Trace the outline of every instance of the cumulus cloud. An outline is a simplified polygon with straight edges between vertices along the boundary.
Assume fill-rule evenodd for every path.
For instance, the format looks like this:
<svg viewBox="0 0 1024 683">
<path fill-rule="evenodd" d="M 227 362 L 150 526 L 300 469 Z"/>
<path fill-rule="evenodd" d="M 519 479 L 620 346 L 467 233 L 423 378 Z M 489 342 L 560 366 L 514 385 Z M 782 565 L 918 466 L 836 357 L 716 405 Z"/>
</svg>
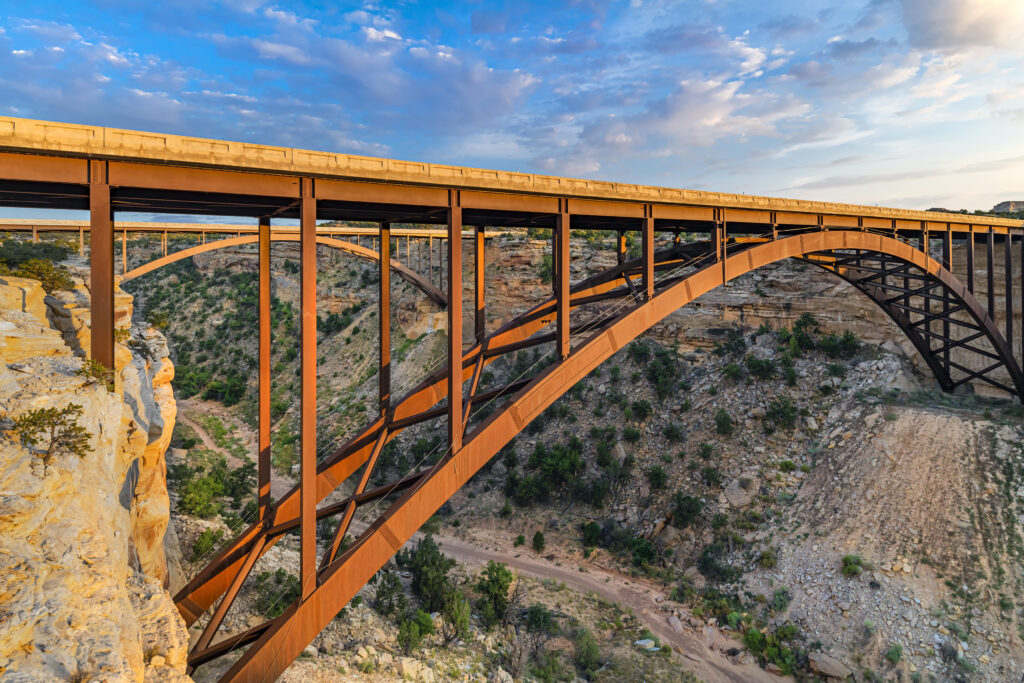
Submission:
<svg viewBox="0 0 1024 683">
<path fill-rule="evenodd" d="M 972 47 L 1015 47 L 1024 35 L 1024 4 L 1019 0 L 900 0 L 903 20 L 913 47 L 950 52 Z"/>
</svg>

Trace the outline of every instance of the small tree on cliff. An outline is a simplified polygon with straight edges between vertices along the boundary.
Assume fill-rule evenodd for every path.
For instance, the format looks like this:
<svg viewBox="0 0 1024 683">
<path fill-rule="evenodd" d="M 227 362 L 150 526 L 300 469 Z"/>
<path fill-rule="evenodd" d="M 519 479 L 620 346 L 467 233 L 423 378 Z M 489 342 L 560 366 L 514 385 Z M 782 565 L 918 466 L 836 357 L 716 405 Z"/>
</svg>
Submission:
<svg viewBox="0 0 1024 683">
<path fill-rule="evenodd" d="M 77 404 L 70 404 L 62 408 L 43 408 L 30 411 L 13 419 L 14 427 L 9 431 L 17 433 L 23 445 L 31 447 L 43 446 L 40 456 L 47 465 L 54 455 L 69 454 L 85 457 L 89 451 L 89 443 L 91 436 L 87 430 L 78 424 L 78 419 L 82 413 L 82 407 Z"/>
</svg>

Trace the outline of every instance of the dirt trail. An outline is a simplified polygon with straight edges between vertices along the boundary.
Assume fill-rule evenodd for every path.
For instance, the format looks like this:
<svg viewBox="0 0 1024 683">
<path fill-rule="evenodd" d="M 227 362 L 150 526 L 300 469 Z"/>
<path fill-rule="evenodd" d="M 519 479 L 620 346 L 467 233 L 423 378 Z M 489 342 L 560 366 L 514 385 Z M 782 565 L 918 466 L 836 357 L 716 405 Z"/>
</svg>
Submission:
<svg viewBox="0 0 1024 683">
<path fill-rule="evenodd" d="M 223 422 L 235 426 L 237 435 L 254 456 L 256 452 L 255 435 L 245 426 L 240 424 L 228 414 L 216 410 L 217 405 L 210 402 L 193 399 L 178 400 L 178 420 L 195 431 L 204 447 L 225 457 L 230 468 L 237 468 L 244 464 L 240 459 L 218 445 L 205 428 L 190 417 L 190 413 L 203 412 L 216 416 Z M 293 481 L 271 468 L 271 495 L 276 500 L 282 498 L 294 485 Z"/>
<path fill-rule="evenodd" d="M 551 579 L 562 582 L 578 592 L 592 592 L 611 602 L 630 608 L 637 617 L 649 630 L 684 654 L 686 667 L 703 680 L 710 683 L 755 681 L 766 683 L 777 683 L 784 679 L 770 674 L 754 664 L 736 665 L 708 646 L 703 635 L 694 632 L 685 626 L 682 633 L 677 632 L 667 623 L 667 616 L 659 607 L 653 598 L 659 592 L 655 586 L 589 567 L 586 573 L 563 566 L 558 566 L 540 557 L 534 557 L 525 552 L 514 554 L 485 549 L 458 538 L 446 536 L 435 536 L 444 553 L 465 564 L 483 565 L 490 560 L 502 562 L 524 574 L 541 579 Z"/>
</svg>

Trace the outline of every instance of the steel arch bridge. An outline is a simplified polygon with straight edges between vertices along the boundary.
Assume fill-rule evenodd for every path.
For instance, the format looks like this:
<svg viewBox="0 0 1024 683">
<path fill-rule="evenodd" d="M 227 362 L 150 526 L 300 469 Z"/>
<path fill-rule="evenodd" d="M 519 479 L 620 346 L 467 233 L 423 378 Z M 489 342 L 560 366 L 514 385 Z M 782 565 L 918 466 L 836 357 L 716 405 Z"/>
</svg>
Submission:
<svg viewBox="0 0 1024 683">
<path fill-rule="evenodd" d="M 1015 316 L 1024 306 L 1020 272 L 1024 257 L 1024 226 L 1018 221 L 611 184 L 289 150 L 247 149 L 245 145 L 2 118 L 14 133 L 5 137 L 0 124 L 0 152 L 0 204 L 90 210 L 93 358 L 113 366 L 113 210 L 130 210 L 259 217 L 259 517 L 174 597 L 186 624 L 205 624 L 188 660 L 192 668 L 244 649 L 223 679 L 252 681 L 274 679 L 435 511 L 509 441 L 561 395 L 626 344 L 682 306 L 750 271 L 789 258 L 799 258 L 834 273 L 870 298 L 902 329 L 947 392 L 967 383 L 986 383 L 1021 400 L 1024 395 L 1024 331 Z M 463 301 L 463 224 L 473 226 L 473 335 L 467 350 L 462 334 L 448 334 L 448 363 L 403 397 L 390 395 L 390 268 L 380 267 L 379 326 L 379 405 L 374 418 L 347 442 L 318 462 L 316 455 L 316 219 L 376 220 L 381 248 L 377 263 L 390 263 L 391 222 L 440 223 L 447 227 L 447 301 Z M 301 315 L 300 483 L 279 500 L 270 500 L 269 342 L 271 217 L 299 218 Z M 496 330 L 486 329 L 483 238 L 489 228 L 552 228 L 553 296 Z M 284 534 L 300 531 L 300 597 L 279 616 L 239 634 L 219 635 L 221 624 L 258 559 Z M 447 424 L 447 448 L 438 462 L 382 486 L 367 488 L 384 445 L 410 426 L 442 418 Z M 608 229 L 618 232 L 618 265 L 574 284 L 569 281 L 571 229 Z M 553 347 L 555 363 L 501 387 L 482 386 L 483 368 L 508 353 L 537 346 Z M 374 510 L 385 505 L 347 549 L 340 548 L 358 510 Z M 316 521 L 338 516 L 337 531 L 318 547 Z M 626 233 L 640 234 L 641 257 L 629 259 L 625 247 Z M 449 330 L 464 330 L 462 305 L 449 305 Z M 655 233 L 675 235 L 678 239 L 656 251 Z M 344 483 L 347 498 L 325 502 Z M 1002 277 L 997 276 L 997 244 L 1001 245 Z M 702 237 L 694 242 L 678 240 L 680 233 Z"/>
</svg>

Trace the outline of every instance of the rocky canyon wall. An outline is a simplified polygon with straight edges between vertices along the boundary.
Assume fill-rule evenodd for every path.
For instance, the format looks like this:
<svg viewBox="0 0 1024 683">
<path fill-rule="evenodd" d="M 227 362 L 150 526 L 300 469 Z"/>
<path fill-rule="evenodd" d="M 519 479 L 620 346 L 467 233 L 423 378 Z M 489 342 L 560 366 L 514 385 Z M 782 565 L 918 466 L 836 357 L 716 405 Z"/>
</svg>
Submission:
<svg viewBox="0 0 1024 683">
<path fill-rule="evenodd" d="M 0 676 L 11 681 L 65 680 L 188 681 L 185 674 L 188 634 L 165 587 L 168 571 L 162 543 L 169 512 L 164 459 L 177 411 L 170 386 L 173 370 L 162 334 L 151 328 L 136 327 L 117 344 L 114 390 L 79 374 L 89 342 L 89 294 L 84 284 L 48 297 L 35 280 L 0 277 L 0 595 Z M 67 452 L 41 458 L 49 440 L 45 435 L 35 447 L 25 443 L 12 420 L 39 408 L 64 408 L 71 405 L 82 407 L 77 422 L 89 435 L 84 457 Z M 132 297 L 117 290 L 117 327 L 127 330 L 131 320 Z"/>
</svg>

